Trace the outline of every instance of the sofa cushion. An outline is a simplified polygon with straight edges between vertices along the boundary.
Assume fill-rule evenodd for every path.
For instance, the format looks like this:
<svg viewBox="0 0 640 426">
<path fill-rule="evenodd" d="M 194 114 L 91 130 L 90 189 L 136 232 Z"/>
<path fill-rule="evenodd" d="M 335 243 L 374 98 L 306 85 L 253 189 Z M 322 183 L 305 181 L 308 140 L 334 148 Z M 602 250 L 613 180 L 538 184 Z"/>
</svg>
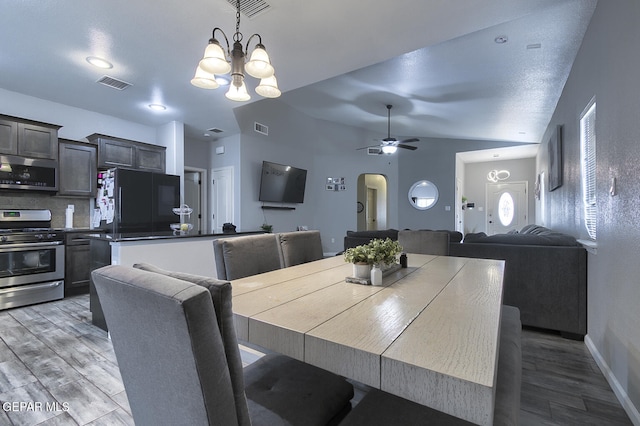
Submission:
<svg viewBox="0 0 640 426">
<path fill-rule="evenodd" d="M 215 316 L 222 338 L 231 378 L 239 424 L 250 424 L 249 415 L 246 401 L 243 368 L 233 319 L 232 302 L 232 291 L 231 284 L 227 281 L 223 281 L 208 277 L 179 272 L 168 271 L 146 263 L 133 264 L 133 267 L 139 269 L 159 274 L 198 285 L 207 289 L 210 293 L 216 315 Z"/>
<path fill-rule="evenodd" d="M 388 230 L 365 231 L 352 231 L 348 230 L 345 234 L 349 237 L 367 238 L 374 239 L 383 239 L 390 238 L 393 240 L 397 240 L 398 230 L 394 229 L 386 229 Z"/>
<path fill-rule="evenodd" d="M 562 246 L 577 246 L 579 245 L 574 237 L 566 234 L 549 231 L 548 233 L 540 234 L 523 233 L 511 234 L 496 234 L 488 236 L 484 233 L 466 234 L 463 243 L 511 244 L 516 245 Z"/>
</svg>

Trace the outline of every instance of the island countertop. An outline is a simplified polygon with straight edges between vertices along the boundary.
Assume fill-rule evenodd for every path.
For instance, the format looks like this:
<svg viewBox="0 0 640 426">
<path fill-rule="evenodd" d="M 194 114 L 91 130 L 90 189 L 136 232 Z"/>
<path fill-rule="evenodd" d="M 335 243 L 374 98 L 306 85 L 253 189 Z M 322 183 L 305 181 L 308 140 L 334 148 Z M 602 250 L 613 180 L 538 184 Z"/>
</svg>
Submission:
<svg viewBox="0 0 640 426">
<path fill-rule="evenodd" d="M 254 231 L 230 233 L 213 233 L 207 234 L 172 232 L 173 231 L 159 232 L 144 232 L 122 233 L 113 233 L 101 232 L 101 230 L 93 230 L 88 232 L 84 235 L 88 238 L 112 242 L 121 242 L 142 241 L 157 240 L 176 239 L 199 238 L 221 238 L 238 236 L 262 233 L 262 231 Z"/>
</svg>

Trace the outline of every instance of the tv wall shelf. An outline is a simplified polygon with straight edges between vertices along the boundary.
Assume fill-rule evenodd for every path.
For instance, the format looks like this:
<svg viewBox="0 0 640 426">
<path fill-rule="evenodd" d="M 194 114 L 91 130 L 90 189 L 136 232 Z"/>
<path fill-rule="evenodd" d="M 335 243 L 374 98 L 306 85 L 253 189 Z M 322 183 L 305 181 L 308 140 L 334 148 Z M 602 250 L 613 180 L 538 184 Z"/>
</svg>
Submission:
<svg viewBox="0 0 640 426">
<path fill-rule="evenodd" d="M 297 209 L 295 207 L 277 206 L 263 206 L 260 208 L 268 210 L 293 210 Z"/>
</svg>

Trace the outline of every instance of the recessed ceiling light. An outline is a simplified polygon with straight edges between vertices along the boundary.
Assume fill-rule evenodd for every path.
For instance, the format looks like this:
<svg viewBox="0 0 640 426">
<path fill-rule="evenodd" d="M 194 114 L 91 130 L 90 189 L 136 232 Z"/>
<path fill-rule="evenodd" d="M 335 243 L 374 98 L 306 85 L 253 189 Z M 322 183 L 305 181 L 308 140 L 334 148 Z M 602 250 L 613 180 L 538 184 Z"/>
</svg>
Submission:
<svg viewBox="0 0 640 426">
<path fill-rule="evenodd" d="M 91 56 L 86 58 L 86 61 L 92 65 L 103 69 L 109 69 L 113 68 L 113 65 L 108 61 L 104 59 L 97 57 Z"/>
<path fill-rule="evenodd" d="M 153 103 L 155 104 L 149 104 L 148 107 L 153 110 L 156 111 L 163 111 L 167 109 L 166 106 L 165 106 L 161 104 L 157 104 Z"/>
<path fill-rule="evenodd" d="M 500 35 L 496 37 L 495 36 L 494 42 L 498 44 L 503 44 L 507 42 L 508 41 L 508 37 L 505 35 Z"/>
</svg>

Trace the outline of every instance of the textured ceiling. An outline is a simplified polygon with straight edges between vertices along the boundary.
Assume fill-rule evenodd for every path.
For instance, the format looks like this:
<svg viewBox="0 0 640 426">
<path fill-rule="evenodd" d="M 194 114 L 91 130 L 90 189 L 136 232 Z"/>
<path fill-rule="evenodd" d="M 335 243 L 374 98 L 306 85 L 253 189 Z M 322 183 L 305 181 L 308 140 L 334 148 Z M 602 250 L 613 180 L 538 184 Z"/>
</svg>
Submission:
<svg viewBox="0 0 640 426">
<path fill-rule="evenodd" d="M 240 29 L 246 36 L 258 31 L 272 59 L 283 94 L 278 100 L 317 118 L 362 127 L 386 137 L 386 104 L 392 104 L 392 136 L 462 138 L 538 143 L 551 116 L 595 6 L 596 0 L 492 0 L 481 3 L 470 0 L 401 0 L 381 2 L 334 0 L 311 2 L 269 0 L 269 10 L 250 19 L 243 16 Z M 125 0 L 81 2 L 42 0 L 0 1 L 0 56 L 1 88 L 153 126 L 176 120 L 185 123 L 188 137 L 202 139 L 205 129 L 215 127 L 224 130 L 223 137 L 238 132 L 232 109 L 239 105 L 225 99 L 223 89 L 209 91 L 196 88 L 189 83 L 214 25 L 222 28 L 230 38 L 235 27 L 235 9 L 224 0 L 163 1 Z M 104 74 L 133 84 L 120 92 L 96 83 Z M 84 58 L 91 55 L 104 57 L 115 65 L 107 72 L 89 66 Z M 153 113 L 146 105 L 155 102 L 167 105 L 166 112 Z M 500 35 L 508 36 L 508 43 L 496 44 L 493 40 Z M 252 101 L 271 102 L 253 93 Z M 249 78 L 250 93 L 257 83 Z"/>
</svg>

